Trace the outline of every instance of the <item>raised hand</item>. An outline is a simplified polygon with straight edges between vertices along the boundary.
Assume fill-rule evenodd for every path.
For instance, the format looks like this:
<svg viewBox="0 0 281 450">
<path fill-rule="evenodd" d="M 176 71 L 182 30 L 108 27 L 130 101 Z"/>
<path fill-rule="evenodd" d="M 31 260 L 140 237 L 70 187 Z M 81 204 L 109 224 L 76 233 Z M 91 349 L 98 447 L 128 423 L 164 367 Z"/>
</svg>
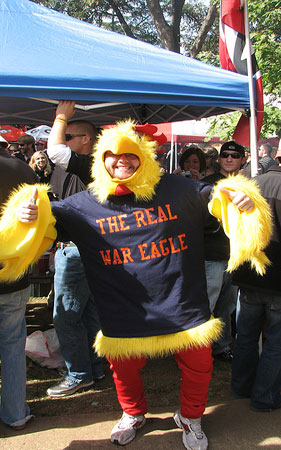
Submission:
<svg viewBox="0 0 281 450">
<path fill-rule="evenodd" d="M 75 110 L 75 101 L 69 100 L 60 100 L 56 110 L 56 117 L 59 117 L 65 119 L 66 121 L 71 119 L 74 114 Z"/>
</svg>

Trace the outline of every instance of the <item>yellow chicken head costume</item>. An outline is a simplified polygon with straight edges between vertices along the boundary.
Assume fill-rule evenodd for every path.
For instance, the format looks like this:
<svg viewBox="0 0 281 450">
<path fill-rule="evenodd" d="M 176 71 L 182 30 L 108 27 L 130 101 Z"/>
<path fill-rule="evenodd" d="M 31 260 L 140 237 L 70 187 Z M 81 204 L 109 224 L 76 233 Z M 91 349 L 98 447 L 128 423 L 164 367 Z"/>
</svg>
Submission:
<svg viewBox="0 0 281 450">
<path fill-rule="evenodd" d="M 92 169 L 92 176 L 94 181 L 88 186 L 98 198 L 101 203 L 105 201 L 109 195 L 120 195 L 134 192 L 136 200 L 142 200 L 147 201 L 151 199 L 155 193 L 155 187 L 159 182 L 161 175 L 159 169 L 159 165 L 156 160 L 157 148 L 165 142 L 166 138 L 163 134 L 159 136 L 153 135 L 158 131 L 156 126 L 147 124 L 143 126 L 137 125 L 134 121 L 129 120 L 124 122 L 120 122 L 114 127 L 105 129 L 98 139 L 93 157 L 94 161 Z M 130 153 L 136 155 L 140 161 L 140 165 L 131 177 L 121 180 L 110 176 L 105 167 L 104 160 L 106 151 L 110 151 L 117 156 L 126 153 Z"/>
</svg>

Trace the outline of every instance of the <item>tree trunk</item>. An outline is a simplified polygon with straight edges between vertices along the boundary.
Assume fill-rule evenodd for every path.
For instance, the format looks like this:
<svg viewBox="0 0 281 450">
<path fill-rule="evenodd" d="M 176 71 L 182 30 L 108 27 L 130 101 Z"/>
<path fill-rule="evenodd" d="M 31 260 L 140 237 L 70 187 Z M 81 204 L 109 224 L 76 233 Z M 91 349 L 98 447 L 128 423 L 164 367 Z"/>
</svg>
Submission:
<svg viewBox="0 0 281 450">
<path fill-rule="evenodd" d="M 155 24 L 163 48 L 179 53 L 180 53 L 180 23 L 182 15 L 182 11 L 184 3 L 184 0 L 173 0 L 173 4 L 171 18 L 171 26 L 167 23 L 164 17 L 163 12 L 159 3 L 159 0 L 146 0 L 149 10 Z"/>
</svg>

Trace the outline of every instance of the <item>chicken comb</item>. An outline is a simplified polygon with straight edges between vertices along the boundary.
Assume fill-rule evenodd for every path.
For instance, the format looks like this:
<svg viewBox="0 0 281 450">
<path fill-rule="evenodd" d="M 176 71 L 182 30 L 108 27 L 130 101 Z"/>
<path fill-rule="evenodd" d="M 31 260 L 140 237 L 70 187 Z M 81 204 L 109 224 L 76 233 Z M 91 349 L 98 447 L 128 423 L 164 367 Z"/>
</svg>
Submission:
<svg viewBox="0 0 281 450">
<path fill-rule="evenodd" d="M 158 148 L 162 145 L 167 142 L 167 138 L 163 132 L 161 135 L 155 136 L 155 134 L 158 130 L 158 127 L 154 125 L 147 123 L 143 125 L 136 125 L 135 124 L 134 129 L 136 132 L 145 134 L 158 143 Z M 157 154 L 162 153 L 166 150 L 162 148 L 161 149 L 157 149 L 156 152 Z"/>
</svg>

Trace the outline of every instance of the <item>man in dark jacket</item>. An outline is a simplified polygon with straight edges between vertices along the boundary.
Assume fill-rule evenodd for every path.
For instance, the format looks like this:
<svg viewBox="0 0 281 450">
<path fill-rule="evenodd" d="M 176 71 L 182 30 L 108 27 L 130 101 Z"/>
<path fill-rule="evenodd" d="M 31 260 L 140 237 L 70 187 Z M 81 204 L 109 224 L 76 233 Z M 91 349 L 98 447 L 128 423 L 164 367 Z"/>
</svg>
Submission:
<svg viewBox="0 0 281 450">
<path fill-rule="evenodd" d="M 29 277 L 25 275 L 17 281 L 12 283 L 0 283 L 0 343 L 1 377 L 2 387 L 0 413 L 1 420 L 14 429 L 23 429 L 32 416 L 30 414 L 29 408 L 25 401 L 26 393 L 26 364 L 25 351 L 26 331 L 25 316 L 26 304 L 30 295 Z M 23 183 L 33 184 L 37 182 L 37 178 L 34 172 L 28 165 L 17 158 L 11 157 L 4 148 L 0 148 L 0 205 L 2 206 L 7 200 L 11 191 Z"/>
<path fill-rule="evenodd" d="M 274 226 L 270 243 L 266 249 L 266 253 L 271 262 L 266 274 L 262 277 L 255 274 L 247 264 L 234 273 L 233 282 L 240 287 L 240 298 L 237 319 L 237 331 L 232 372 L 232 386 L 233 394 L 239 398 L 250 398 L 250 408 L 255 411 L 267 412 L 281 407 L 281 285 L 280 281 L 281 269 L 281 149 L 276 155 L 279 165 L 272 165 L 266 173 L 257 177 L 257 181 L 272 210 Z M 259 340 L 262 332 L 263 338 L 262 350 L 259 355 Z"/>
<path fill-rule="evenodd" d="M 272 144 L 267 143 L 260 145 L 259 157 L 260 155 L 261 159 L 259 159 L 259 165 L 262 169 L 262 173 L 265 173 L 272 165 L 274 166 L 278 165 L 276 161 L 273 159 L 272 155 L 273 149 L 271 145 Z"/>
<path fill-rule="evenodd" d="M 231 274 L 226 271 L 227 264 L 230 253 L 230 247 L 229 240 L 220 226 L 216 233 L 209 233 L 207 229 L 204 236 L 205 248 L 205 265 L 208 295 L 210 304 L 210 309 L 215 317 L 221 317 L 225 324 L 223 333 L 220 339 L 213 344 L 213 356 L 225 362 L 232 362 L 233 355 L 231 350 L 232 336 L 231 316 L 236 307 L 237 293 L 237 288 L 231 284 Z M 219 172 L 212 174 L 203 180 L 209 184 L 215 185 L 220 180 L 225 178 L 230 175 L 237 175 L 242 165 L 245 161 L 245 154 L 244 147 L 233 141 L 223 143 L 218 160 L 220 168 Z"/>
</svg>

